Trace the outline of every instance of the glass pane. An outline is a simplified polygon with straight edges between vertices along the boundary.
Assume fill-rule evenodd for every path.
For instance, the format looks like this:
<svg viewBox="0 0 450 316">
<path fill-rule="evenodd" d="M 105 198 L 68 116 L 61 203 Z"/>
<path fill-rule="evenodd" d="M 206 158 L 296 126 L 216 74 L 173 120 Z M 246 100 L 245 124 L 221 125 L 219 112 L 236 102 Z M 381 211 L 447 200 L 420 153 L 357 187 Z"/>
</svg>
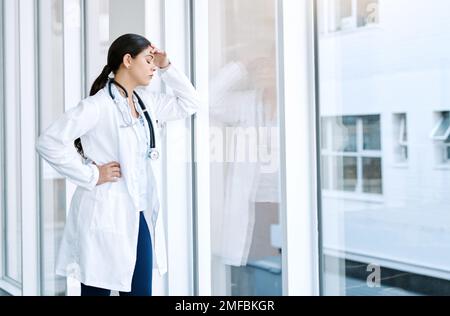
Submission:
<svg viewBox="0 0 450 316">
<path fill-rule="evenodd" d="M 338 117 L 332 120 L 332 134 L 333 150 L 337 152 L 357 152 L 357 131 L 356 127 L 357 123 L 357 118 L 352 116 L 344 116 L 342 117 Z"/>
<path fill-rule="evenodd" d="M 363 150 L 381 150 L 381 145 L 380 122 L 380 116 L 376 115 L 377 116 L 366 116 L 362 118 L 363 124 Z"/>
<path fill-rule="evenodd" d="M 429 134 L 437 125 L 436 114 L 447 113 L 437 134 L 442 136 L 449 126 L 448 107 L 450 95 L 447 91 L 450 75 L 450 29 L 450 2 L 446 0 L 416 1 L 383 1 L 378 10 L 380 27 L 361 27 L 345 33 L 318 34 L 319 117 L 357 117 L 355 158 L 346 162 L 335 159 L 329 170 L 322 168 L 331 175 L 333 189 L 354 188 L 356 178 L 356 190 L 341 195 L 325 193 L 321 195 L 321 246 L 323 295 L 450 295 L 450 231 L 448 227 L 450 216 L 449 174 L 447 168 L 435 168 L 442 163 L 444 141 L 435 141 Z M 318 25 L 324 25 L 338 10 L 328 4 L 335 1 L 318 0 L 322 3 L 318 12 Z M 330 141 L 340 145 L 349 143 L 344 133 L 334 131 Z M 408 135 L 400 135 L 400 123 L 402 117 L 407 118 Z M 410 163 L 399 167 L 397 158 L 409 158 Z M 407 140 L 408 144 L 401 144 L 400 140 Z M 344 152 L 342 156 L 352 156 Z M 361 4 L 366 1 L 354 1 Z"/>
<path fill-rule="evenodd" d="M 401 120 L 401 127 L 402 125 L 401 131 L 400 140 L 404 142 L 407 142 L 408 140 L 408 133 L 407 135 L 408 127 L 406 115 L 402 115 Z"/>
<path fill-rule="evenodd" d="M 275 0 L 213 0 L 208 2 L 209 8 L 209 18 L 210 120 L 211 131 L 215 134 L 211 139 L 211 213 L 213 266 L 213 295 L 282 295 L 281 282 L 282 278 L 280 213 L 279 186 L 279 156 L 278 131 L 279 125 L 276 80 L 276 41 Z"/>
<path fill-rule="evenodd" d="M 64 99 L 63 39 L 63 11 L 62 0 L 40 0 L 39 5 L 39 36 L 40 40 L 39 63 L 40 70 L 39 75 L 39 94 L 40 98 L 39 103 L 40 133 L 44 130 L 64 112 Z M 41 159 L 40 190 L 41 243 L 40 247 L 41 261 L 41 286 L 43 295 L 65 295 L 66 289 L 66 283 L 64 278 L 55 275 L 55 265 L 66 217 L 66 189 L 64 177 L 56 173 L 45 161 Z"/>
<path fill-rule="evenodd" d="M 367 193 L 371 193 L 382 194 L 382 185 L 381 162 L 381 158 L 362 158 L 363 168 L 363 192 Z"/>
<path fill-rule="evenodd" d="M 86 36 L 86 51 L 87 61 L 86 69 L 87 73 L 86 90 L 90 92 L 91 85 L 102 71 L 107 62 L 107 54 L 110 45 L 114 39 L 112 35 L 112 26 L 110 22 L 112 14 L 111 0 L 98 0 L 94 1 L 86 1 L 86 18 L 88 22 L 86 26 L 88 28 Z M 116 28 L 124 28 L 125 23 L 115 23 Z M 119 35 L 132 32 L 122 29 L 121 32 L 117 32 Z M 118 7 L 121 2 L 116 1 L 115 3 Z"/>
<path fill-rule="evenodd" d="M 450 161 L 450 147 L 447 147 L 446 152 L 447 161 Z"/>
<path fill-rule="evenodd" d="M 334 157 L 331 172 L 333 172 L 333 190 L 354 192 L 356 190 L 357 182 L 357 159 L 353 157 Z"/>
<path fill-rule="evenodd" d="M 392 130 L 392 138 L 394 158 L 395 163 L 404 163 L 408 162 L 408 144 L 407 146 L 408 138 L 408 132 L 407 119 L 406 114 L 394 114 L 392 117 L 393 121 Z"/>
<path fill-rule="evenodd" d="M 9 105 L 4 107 L 5 123 L 4 127 L 5 139 L 4 145 L 5 169 L 4 189 L 5 199 L 5 212 L 4 216 L 5 224 L 4 248 L 5 252 L 5 275 L 19 284 L 22 282 L 22 235 L 21 224 L 22 220 L 21 215 L 21 162 L 20 151 L 21 141 L 20 124 L 20 100 L 19 96 L 20 90 L 18 73 L 20 67 L 18 58 L 19 54 L 18 28 L 19 14 L 19 2 L 12 0 L 6 0 L 4 3 L 4 44 L 4 73 L 5 77 L 4 86 L 4 92 L 5 104 Z"/>
<path fill-rule="evenodd" d="M 443 112 L 441 116 L 441 123 L 439 126 L 439 127 L 434 136 L 437 137 L 442 137 L 447 133 L 449 128 L 450 128 L 450 121 L 449 112 Z"/>
</svg>

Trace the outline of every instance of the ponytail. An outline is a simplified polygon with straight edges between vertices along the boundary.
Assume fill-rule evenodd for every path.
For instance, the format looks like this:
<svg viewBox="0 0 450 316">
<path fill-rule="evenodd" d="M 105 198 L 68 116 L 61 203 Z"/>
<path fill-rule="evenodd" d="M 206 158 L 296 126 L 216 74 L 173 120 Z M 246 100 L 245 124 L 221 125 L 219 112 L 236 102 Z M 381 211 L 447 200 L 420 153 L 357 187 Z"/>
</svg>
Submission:
<svg viewBox="0 0 450 316">
<path fill-rule="evenodd" d="M 103 68 L 102 72 L 94 82 L 91 88 L 90 92 L 90 96 L 92 96 L 105 87 L 108 81 L 109 75 L 112 71 L 109 65 L 107 65 Z M 74 141 L 74 145 L 77 151 L 83 158 L 83 159 L 87 159 L 87 158 L 84 154 L 84 153 L 80 138 L 79 138 Z"/>
<path fill-rule="evenodd" d="M 103 69 L 102 73 L 99 76 L 94 82 L 91 88 L 90 92 L 90 96 L 92 96 L 105 87 L 107 83 L 109 75 L 112 71 L 109 65 L 106 65 Z"/>
</svg>

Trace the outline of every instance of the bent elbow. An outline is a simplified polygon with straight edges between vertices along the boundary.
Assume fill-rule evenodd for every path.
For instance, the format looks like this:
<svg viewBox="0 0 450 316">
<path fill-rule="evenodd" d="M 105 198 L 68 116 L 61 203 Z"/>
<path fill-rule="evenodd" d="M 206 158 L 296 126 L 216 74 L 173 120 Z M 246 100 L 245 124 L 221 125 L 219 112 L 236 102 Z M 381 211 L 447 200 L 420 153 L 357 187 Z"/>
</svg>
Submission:
<svg viewBox="0 0 450 316">
<path fill-rule="evenodd" d="M 36 141 L 35 148 L 36 151 L 40 156 L 45 157 L 48 152 L 50 148 L 49 140 L 47 139 L 46 135 L 42 135 L 38 137 Z"/>
</svg>

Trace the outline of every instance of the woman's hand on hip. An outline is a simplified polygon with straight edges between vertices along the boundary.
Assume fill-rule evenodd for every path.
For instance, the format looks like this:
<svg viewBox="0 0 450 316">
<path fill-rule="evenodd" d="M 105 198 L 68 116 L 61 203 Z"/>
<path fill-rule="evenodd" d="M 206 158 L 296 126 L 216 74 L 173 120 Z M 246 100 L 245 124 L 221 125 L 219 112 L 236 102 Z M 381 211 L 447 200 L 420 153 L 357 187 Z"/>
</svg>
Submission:
<svg viewBox="0 0 450 316">
<path fill-rule="evenodd" d="M 98 166 L 98 165 L 94 163 L 96 165 L 99 170 L 99 179 L 97 183 L 97 186 L 109 182 L 117 182 L 120 177 L 121 179 L 121 175 L 120 164 L 117 162 L 111 162 L 104 165 Z"/>
</svg>

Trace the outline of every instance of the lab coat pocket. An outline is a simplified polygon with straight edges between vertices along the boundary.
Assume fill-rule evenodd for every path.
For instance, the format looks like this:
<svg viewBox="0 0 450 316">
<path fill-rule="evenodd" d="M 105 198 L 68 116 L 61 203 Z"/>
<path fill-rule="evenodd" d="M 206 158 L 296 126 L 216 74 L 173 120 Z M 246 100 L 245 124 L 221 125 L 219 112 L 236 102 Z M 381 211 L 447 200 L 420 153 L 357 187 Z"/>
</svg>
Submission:
<svg viewBox="0 0 450 316">
<path fill-rule="evenodd" d="M 106 192 L 98 196 L 91 221 L 90 228 L 92 230 L 112 233 L 117 234 L 126 234 L 127 230 L 127 223 L 129 222 L 128 215 L 130 210 L 129 199 L 128 195 L 126 194 L 115 192 Z"/>
</svg>

